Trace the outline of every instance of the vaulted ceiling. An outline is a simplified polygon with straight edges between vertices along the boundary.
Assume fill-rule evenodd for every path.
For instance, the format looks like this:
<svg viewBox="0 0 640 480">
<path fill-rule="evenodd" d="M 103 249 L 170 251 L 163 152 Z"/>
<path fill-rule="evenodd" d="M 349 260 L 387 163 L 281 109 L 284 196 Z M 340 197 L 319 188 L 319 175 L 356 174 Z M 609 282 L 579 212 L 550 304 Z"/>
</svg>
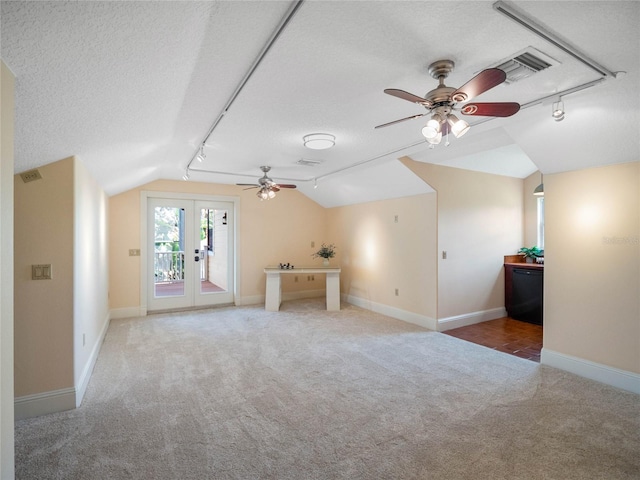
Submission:
<svg viewBox="0 0 640 480">
<path fill-rule="evenodd" d="M 253 1 L 1 1 L 1 57 L 16 76 L 15 170 L 21 172 L 76 154 L 110 195 L 159 179 L 181 179 L 190 165 L 190 180 L 218 183 L 256 182 L 262 165 L 270 165 L 273 180 L 297 184 L 300 191 L 326 207 L 422 193 L 432 190 L 396 159 L 406 155 L 421 161 L 523 178 L 537 170 L 548 173 L 640 160 L 640 1 L 501 2 L 526 16 L 610 73 L 604 75 L 496 10 L 492 1 L 307 1 L 301 2 Z M 478 102 L 515 101 L 524 107 L 509 118 L 465 117 L 472 126 L 467 135 L 430 149 L 420 131 L 428 116 L 374 130 L 377 125 L 425 112 L 423 107 L 382 93 L 385 88 L 398 88 L 421 96 L 438 85 L 426 69 L 434 60 L 451 59 L 456 67 L 446 80 L 448 86 L 459 87 L 476 74 L 530 48 L 553 60 L 551 67 L 518 82 L 500 85 L 477 97 Z M 303 136 L 317 132 L 334 134 L 337 144 L 329 150 L 309 150 L 303 146 Z M 551 104 L 561 92 L 567 116 L 561 123 L 551 119 Z M 194 160 L 203 141 L 206 158 L 201 162 Z M 298 164 L 301 159 L 320 162 L 312 166 Z"/>
</svg>

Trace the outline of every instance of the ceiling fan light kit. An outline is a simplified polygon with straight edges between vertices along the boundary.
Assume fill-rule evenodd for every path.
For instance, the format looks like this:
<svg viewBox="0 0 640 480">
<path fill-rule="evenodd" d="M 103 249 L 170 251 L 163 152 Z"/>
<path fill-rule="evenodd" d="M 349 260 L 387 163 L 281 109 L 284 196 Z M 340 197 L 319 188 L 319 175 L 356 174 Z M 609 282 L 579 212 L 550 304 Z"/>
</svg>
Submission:
<svg viewBox="0 0 640 480">
<path fill-rule="evenodd" d="M 447 116 L 447 120 L 451 127 L 451 131 L 457 139 L 462 136 L 469 130 L 470 126 L 466 121 L 458 119 L 455 115 L 451 114 Z"/>
<path fill-rule="evenodd" d="M 261 200 L 268 200 L 274 198 L 281 188 L 295 189 L 297 185 L 289 184 L 277 184 L 267 175 L 271 168 L 270 166 L 261 166 L 260 168 L 264 175 L 258 179 L 258 184 L 251 184 L 237 183 L 236 185 L 249 187 L 246 189 L 259 188 L 259 189 L 256 195 Z"/>
<path fill-rule="evenodd" d="M 303 142 L 305 147 L 316 150 L 322 150 L 330 148 L 335 145 L 335 136 L 330 134 L 322 133 L 313 133 L 315 134 L 310 134 L 303 137 Z"/>
<path fill-rule="evenodd" d="M 268 200 L 274 198 L 276 195 L 273 189 L 271 189 L 267 187 L 263 187 L 257 192 L 257 196 L 262 200 Z"/>
<path fill-rule="evenodd" d="M 385 93 L 417 104 L 427 109 L 427 113 L 412 116 L 374 127 L 379 128 L 427 115 L 432 117 L 422 129 L 422 133 L 432 148 L 440 143 L 443 136 L 448 136 L 450 131 L 457 139 L 469 131 L 470 126 L 466 121 L 459 119 L 452 113 L 454 109 L 465 115 L 474 116 L 506 117 L 513 115 L 519 111 L 520 107 L 519 103 L 511 102 L 471 103 L 458 107 L 456 103 L 465 102 L 504 82 L 506 78 L 506 74 L 503 70 L 496 68 L 485 69 L 458 89 L 446 86 L 443 82 L 453 70 L 455 63 L 450 60 L 439 60 L 431 64 L 428 68 L 429 74 L 440 83 L 438 87 L 428 92 L 422 97 L 397 89 L 384 89 Z M 446 145 L 450 144 L 447 139 Z"/>
</svg>

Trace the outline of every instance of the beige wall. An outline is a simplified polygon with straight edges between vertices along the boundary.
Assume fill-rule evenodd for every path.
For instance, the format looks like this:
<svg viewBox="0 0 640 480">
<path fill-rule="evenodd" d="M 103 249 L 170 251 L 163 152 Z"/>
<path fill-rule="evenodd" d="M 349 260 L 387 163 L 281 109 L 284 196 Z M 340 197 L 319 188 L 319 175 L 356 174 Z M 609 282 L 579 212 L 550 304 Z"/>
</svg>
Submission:
<svg viewBox="0 0 640 480">
<path fill-rule="evenodd" d="M 334 208 L 329 210 L 329 226 L 326 241 L 335 243 L 337 247 L 335 263 L 341 265 L 341 287 L 342 293 L 365 301 L 383 305 L 435 319 L 437 310 L 436 194 L 425 194 L 415 196 Z"/>
<path fill-rule="evenodd" d="M 544 349 L 640 374 L 640 162 L 631 163 L 550 175 L 545 175 L 546 233 L 545 268 Z"/>
<path fill-rule="evenodd" d="M 523 243 L 523 182 L 519 179 L 417 162 L 405 157 L 401 161 L 437 191 L 438 239 L 437 257 L 438 261 L 438 320 L 481 312 L 493 311 L 504 307 L 504 276 L 503 269 L 504 255 L 516 253 Z M 444 250 L 448 258 L 441 258 Z"/>
<path fill-rule="evenodd" d="M 0 233 L 0 479 L 14 479 L 14 384 L 13 372 L 14 360 L 13 335 L 14 307 L 13 292 L 14 288 L 13 275 L 14 222 L 13 199 L 14 192 L 13 183 L 14 161 L 14 95 L 15 81 L 12 72 L 0 60 Z"/>
<path fill-rule="evenodd" d="M 192 182 L 170 181 L 157 181 L 109 198 L 110 309 L 127 309 L 140 307 L 140 257 L 128 257 L 128 250 L 140 248 L 140 191 L 166 192 L 237 197 L 239 201 L 236 223 L 237 223 L 240 286 L 236 297 L 237 304 L 263 302 L 265 289 L 264 266 L 288 262 L 297 266 L 313 264 L 311 242 L 320 242 L 326 229 L 326 210 L 297 191 L 282 191 L 273 200 L 261 201 L 255 196 L 255 190 L 245 190 L 238 186 Z M 323 282 L 318 278 L 313 282 L 306 282 L 306 276 L 303 282 L 294 283 L 292 278 L 283 283 L 283 292 L 324 288 Z"/>
<path fill-rule="evenodd" d="M 38 168 L 43 178 L 25 184 L 19 176 L 15 175 L 15 273 L 15 393 L 16 397 L 74 387 L 73 348 L 73 310 L 74 226 L 74 162 L 73 157 Z M 52 264 L 52 280 L 31 280 L 31 268 L 32 264 Z"/>
<path fill-rule="evenodd" d="M 43 178 L 25 184 L 19 175 L 14 176 L 15 210 L 15 394 L 20 400 L 20 416 L 24 417 L 74 407 L 81 401 L 109 319 L 107 255 L 107 196 L 75 156 L 37 168 Z M 35 264 L 51 264 L 52 276 L 51 280 L 32 280 L 30 267 Z M 42 406 L 29 397 L 54 394 L 58 400 Z"/>
<path fill-rule="evenodd" d="M 107 209 L 108 199 L 102 188 L 77 158 L 74 165 L 74 268 L 74 385 L 83 389 L 90 375 L 90 371 L 109 319 L 108 282 Z"/>
<path fill-rule="evenodd" d="M 524 241 L 522 246 L 529 248 L 533 246 L 538 246 L 537 231 L 537 200 L 539 197 L 533 195 L 533 192 L 537 186 L 541 184 L 541 177 L 540 172 L 536 172 L 524 179 L 523 187 Z"/>
</svg>

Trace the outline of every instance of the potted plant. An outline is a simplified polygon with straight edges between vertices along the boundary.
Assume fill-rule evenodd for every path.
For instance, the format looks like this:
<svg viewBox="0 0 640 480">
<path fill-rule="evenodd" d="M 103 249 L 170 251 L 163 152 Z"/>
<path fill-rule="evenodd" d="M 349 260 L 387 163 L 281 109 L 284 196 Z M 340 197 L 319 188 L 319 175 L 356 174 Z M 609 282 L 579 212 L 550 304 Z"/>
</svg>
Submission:
<svg viewBox="0 0 640 480">
<path fill-rule="evenodd" d="M 336 248 L 334 244 L 328 244 L 322 243 L 321 248 L 311 256 L 314 258 L 319 258 L 317 257 L 323 258 L 323 265 L 328 267 L 329 263 L 329 258 L 333 258 L 335 255 L 335 250 Z"/>
<path fill-rule="evenodd" d="M 534 246 L 530 248 L 523 247 L 517 252 L 525 257 L 526 263 L 534 263 L 537 258 L 544 256 L 544 252 L 537 247 L 538 246 Z"/>
</svg>

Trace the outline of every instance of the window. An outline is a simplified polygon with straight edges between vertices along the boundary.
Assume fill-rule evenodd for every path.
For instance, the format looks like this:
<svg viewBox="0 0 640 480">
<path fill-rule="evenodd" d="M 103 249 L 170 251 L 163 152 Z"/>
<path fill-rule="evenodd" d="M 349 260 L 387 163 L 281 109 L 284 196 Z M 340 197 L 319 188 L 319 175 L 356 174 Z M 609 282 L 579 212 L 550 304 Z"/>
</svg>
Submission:
<svg viewBox="0 0 640 480">
<path fill-rule="evenodd" d="M 544 197 L 538 197 L 537 200 L 537 247 L 544 251 Z"/>
</svg>

